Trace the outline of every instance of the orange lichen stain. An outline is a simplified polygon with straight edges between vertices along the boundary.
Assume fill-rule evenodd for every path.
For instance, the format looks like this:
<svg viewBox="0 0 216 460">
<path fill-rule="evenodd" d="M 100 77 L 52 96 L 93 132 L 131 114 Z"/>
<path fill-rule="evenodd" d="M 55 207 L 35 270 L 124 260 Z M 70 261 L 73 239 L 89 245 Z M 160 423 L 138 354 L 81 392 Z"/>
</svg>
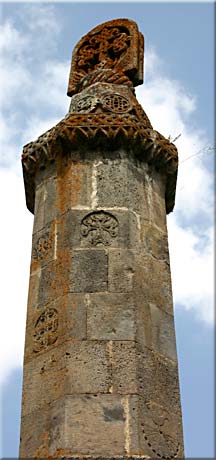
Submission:
<svg viewBox="0 0 216 460">
<path fill-rule="evenodd" d="M 71 450 L 60 448 L 58 448 L 55 452 L 48 456 L 48 459 L 58 458 L 68 455 L 72 456 L 71 455 L 73 454 Z"/>
<path fill-rule="evenodd" d="M 41 437 L 42 439 L 42 445 L 37 448 L 35 452 L 33 457 L 36 458 L 48 458 L 49 453 L 48 450 L 49 439 L 49 435 L 46 431 L 45 433 L 43 433 Z"/>
<path fill-rule="evenodd" d="M 61 157 L 57 159 L 57 171 L 58 175 L 57 184 L 57 191 L 58 195 L 57 200 L 57 207 L 62 214 L 72 207 L 77 205 L 79 202 L 81 193 L 82 193 L 84 182 L 83 178 L 84 176 L 83 172 L 85 165 L 81 163 L 75 162 L 69 160 L 67 161 Z"/>
<path fill-rule="evenodd" d="M 30 267 L 30 272 L 31 274 L 35 272 L 40 266 L 40 261 L 38 260 L 32 259 Z"/>
</svg>

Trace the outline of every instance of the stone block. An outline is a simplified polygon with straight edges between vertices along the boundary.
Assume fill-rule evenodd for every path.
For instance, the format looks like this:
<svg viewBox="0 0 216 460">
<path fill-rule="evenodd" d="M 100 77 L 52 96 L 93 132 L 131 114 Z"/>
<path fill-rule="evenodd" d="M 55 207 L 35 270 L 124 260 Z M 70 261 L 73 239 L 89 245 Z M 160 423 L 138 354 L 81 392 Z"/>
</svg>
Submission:
<svg viewBox="0 0 216 460">
<path fill-rule="evenodd" d="M 87 335 L 88 339 L 107 340 L 135 340 L 136 329 L 135 307 L 132 296 L 126 293 L 101 293 L 99 294 L 90 294 L 88 299 L 87 314 Z"/>
<path fill-rule="evenodd" d="M 167 232 L 164 232 L 160 229 L 154 225 L 148 224 L 145 220 L 141 219 L 141 241 L 142 249 L 149 255 L 158 260 L 165 261 L 169 267 L 169 254 L 168 245 Z"/>
<path fill-rule="evenodd" d="M 180 417 L 181 413 L 180 398 L 177 363 L 147 348 L 140 348 L 137 344 L 137 370 L 138 392 L 146 402 L 152 401 L 166 408 L 167 410 L 176 414 Z"/>
<path fill-rule="evenodd" d="M 61 263 L 56 260 L 51 262 L 41 270 L 41 274 L 40 279 L 38 295 L 38 302 L 40 305 L 44 305 L 63 295 L 67 294 L 69 292 L 70 280 L 70 271 L 71 255 L 69 252 L 65 252 L 65 253 L 61 259 Z"/>
<path fill-rule="evenodd" d="M 67 340 L 81 340 L 86 339 L 86 300 L 84 294 L 70 294 L 60 297 L 45 306 L 39 306 L 39 308 L 33 308 L 29 307 L 27 317 L 25 351 L 25 362 L 35 358 L 38 353 L 43 353 L 60 345 Z"/>
<path fill-rule="evenodd" d="M 140 238 L 138 226 L 137 217 L 134 213 L 126 211 L 120 211 L 103 209 L 94 211 L 90 210 L 84 210 L 72 209 L 58 219 L 57 226 L 57 241 L 58 253 L 66 248 L 68 249 L 73 248 L 113 248 L 130 248 L 139 243 Z"/>
<path fill-rule="evenodd" d="M 153 401 L 146 402 L 141 398 L 139 399 L 140 413 L 140 445 L 142 454 L 146 454 L 154 458 L 175 459 L 173 458 L 184 459 L 183 450 L 183 440 L 181 426 L 181 420 L 179 416 L 167 410 L 167 408 L 157 404 Z"/>
<path fill-rule="evenodd" d="M 37 458 L 44 459 L 48 457 L 49 445 L 49 431 L 48 427 L 49 419 L 49 412 L 46 406 L 43 411 L 39 410 L 27 415 L 21 417 L 21 431 L 20 442 L 19 459 L 30 459 Z"/>
<path fill-rule="evenodd" d="M 59 216 L 61 211 L 59 210 L 58 205 L 58 179 L 56 176 L 55 178 L 51 177 L 50 178 L 45 181 L 44 180 L 45 192 L 44 214 L 44 225 L 54 220 Z"/>
<path fill-rule="evenodd" d="M 109 356 L 106 343 L 93 341 L 67 341 L 62 345 L 46 352 L 38 356 L 25 364 L 24 373 L 24 381 L 23 404 L 22 410 L 23 416 L 41 408 L 64 395 L 88 393 L 108 393 L 111 383 Z"/>
<path fill-rule="evenodd" d="M 99 163 L 97 167 L 97 207 L 101 208 L 105 207 L 126 207 L 137 213 L 144 216 L 146 220 L 150 220 L 148 196 L 148 189 L 149 185 L 147 179 L 147 166 L 145 163 L 133 164 L 133 160 L 122 159 L 120 160 L 108 160 Z"/>
<path fill-rule="evenodd" d="M 28 311 L 31 307 L 31 309 L 37 308 L 38 304 L 38 297 L 40 281 L 41 274 L 41 270 L 39 269 L 38 271 L 33 274 L 31 274 L 29 282 L 28 301 Z"/>
<path fill-rule="evenodd" d="M 136 254 L 136 273 L 133 278 L 134 290 L 139 297 L 141 295 L 145 304 L 149 304 L 151 303 L 155 305 L 160 309 L 164 310 L 168 313 L 173 315 L 173 302 L 170 269 L 166 262 L 157 260 L 152 257 L 147 255 L 143 252 L 142 254 Z"/>
<path fill-rule="evenodd" d="M 113 250 L 115 249 L 109 251 L 109 280 L 108 278 L 109 291 L 114 292 L 129 292 L 133 290 L 134 286 L 134 276 L 136 268 L 135 252 L 131 250 Z"/>
<path fill-rule="evenodd" d="M 26 416 L 23 420 L 23 436 L 25 440 L 21 450 L 22 456 L 34 458 L 38 454 L 40 458 L 47 458 L 50 454 L 54 458 L 65 455 L 77 455 L 78 457 L 84 455 L 108 455 L 124 455 L 125 439 L 125 422 L 126 416 L 122 400 L 118 396 L 110 395 L 80 395 L 68 396 L 68 395 L 50 404 L 47 409 L 48 415 L 46 422 L 42 419 L 40 411 L 34 413 L 38 421 L 38 429 L 34 430 L 34 421 L 32 415 Z M 25 424 L 30 423 L 34 432 L 29 438 L 25 434 Z"/>
<path fill-rule="evenodd" d="M 165 232 L 166 232 L 166 214 L 165 191 L 165 183 L 164 178 L 160 176 L 153 171 L 151 174 L 151 185 L 148 189 L 148 197 L 149 207 L 150 219 L 153 225 L 155 225 Z"/>
<path fill-rule="evenodd" d="M 56 254 L 55 255 L 56 243 L 56 224 L 54 220 L 51 224 L 47 224 L 44 228 L 33 235 L 32 246 L 31 270 L 31 273 L 46 265 L 55 258 Z"/>
<path fill-rule="evenodd" d="M 66 158 L 59 157 L 57 160 L 57 201 L 56 205 L 59 212 L 59 214 L 63 214 L 73 207 L 86 206 L 86 207 L 91 206 L 92 180 L 92 167 L 89 162 L 85 162 L 80 159 L 74 162 L 71 158 Z"/>
<path fill-rule="evenodd" d="M 112 456 L 119 455 L 123 455 L 125 451 L 125 426 L 126 416 L 121 397 L 117 395 L 99 395 L 67 396 L 65 399 L 65 409 L 66 417 L 65 424 L 66 428 L 65 445 L 65 449 L 72 449 L 73 453 L 78 453 L 82 455 L 110 455 L 112 452 Z"/>
<path fill-rule="evenodd" d="M 171 315 L 157 307 L 155 304 L 145 303 L 144 299 L 141 297 L 136 299 L 136 338 L 141 348 L 143 345 L 163 355 L 172 360 L 177 360 L 176 346 L 175 335 L 174 320 L 173 315 Z"/>
<path fill-rule="evenodd" d="M 57 185 L 57 177 L 51 177 L 45 180 L 39 184 L 36 188 L 35 199 L 35 204 L 34 219 L 33 234 L 34 234 L 41 230 L 48 224 L 52 221 L 55 220 L 60 213 L 57 207 L 57 200 L 58 196 Z"/>
<path fill-rule="evenodd" d="M 33 234 L 41 230 L 44 226 L 44 213 L 45 193 L 45 186 L 43 182 L 37 186 L 35 192 L 35 198 L 34 215 Z"/>
<path fill-rule="evenodd" d="M 57 161 L 55 175 L 41 177 L 40 172 L 37 182 L 35 201 L 35 213 L 33 233 L 37 232 L 49 223 L 66 212 L 70 209 L 77 206 L 91 206 L 91 182 L 92 178 L 91 171 L 91 164 L 80 161 L 75 161 L 59 158 Z"/>
<path fill-rule="evenodd" d="M 136 343 L 131 341 L 113 341 L 111 347 L 112 347 L 110 351 L 111 356 L 112 370 L 112 389 L 113 393 L 124 394 L 138 394 L 138 385 L 137 362 L 137 358 Z"/>
<path fill-rule="evenodd" d="M 107 254 L 105 250 L 97 249 L 86 249 L 78 250 L 73 252 L 71 263 L 70 280 L 70 292 L 89 292 L 106 291 L 108 282 L 108 258 Z"/>
</svg>

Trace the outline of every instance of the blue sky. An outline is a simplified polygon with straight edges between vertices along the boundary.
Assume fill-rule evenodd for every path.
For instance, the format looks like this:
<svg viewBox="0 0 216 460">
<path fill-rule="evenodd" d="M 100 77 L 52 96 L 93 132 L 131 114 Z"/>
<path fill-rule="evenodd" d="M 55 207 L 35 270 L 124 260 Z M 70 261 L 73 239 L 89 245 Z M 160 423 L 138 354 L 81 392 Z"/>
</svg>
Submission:
<svg viewBox="0 0 216 460">
<path fill-rule="evenodd" d="M 155 128 L 164 135 L 173 139 L 181 133 L 176 143 L 179 153 L 180 162 L 175 210 L 168 218 L 169 241 L 175 308 L 175 320 L 179 365 L 186 457 L 191 458 L 214 458 L 214 326 L 213 291 L 213 212 L 214 128 L 213 124 L 214 50 L 213 3 L 117 3 L 113 2 L 101 3 L 5 3 L 1 5 L 2 9 L 0 41 L 1 59 L 1 102 L 2 112 L 0 118 L 1 134 L 0 183 L 2 200 L 1 211 L 3 222 L 1 229 L 2 293 L 1 372 L 2 437 L 0 456 L 13 458 L 18 456 L 23 353 L 30 256 L 31 249 L 32 215 L 26 210 L 20 159 L 23 145 L 37 137 L 65 116 L 69 106 L 69 99 L 66 95 L 72 49 L 79 39 L 96 25 L 108 20 L 123 17 L 135 20 L 145 37 L 145 84 L 136 89 L 137 96 Z"/>
</svg>

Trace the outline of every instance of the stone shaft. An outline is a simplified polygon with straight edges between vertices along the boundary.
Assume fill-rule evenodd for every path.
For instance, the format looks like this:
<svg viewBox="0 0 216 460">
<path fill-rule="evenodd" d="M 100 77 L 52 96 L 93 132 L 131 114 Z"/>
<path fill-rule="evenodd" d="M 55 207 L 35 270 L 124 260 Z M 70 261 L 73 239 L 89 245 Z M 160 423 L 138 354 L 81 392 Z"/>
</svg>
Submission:
<svg viewBox="0 0 216 460">
<path fill-rule="evenodd" d="M 123 151 L 115 152 L 115 159 L 110 159 L 106 152 L 87 152 L 85 161 L 77 150 L 76 161 L 62 158 L 37 176 L 35 211 L 25 350 L 23 403 L 22 408 L 22 427 L 20 457 L 53 458 L 60 456 L 126 456 L 141 455 L 150 458 L 173 458 L 182 456 L 181 410 L 180 406 L 171 285 L 166 224 L 164 177 L 145 164 L 127 158 Z"/>
</svg>

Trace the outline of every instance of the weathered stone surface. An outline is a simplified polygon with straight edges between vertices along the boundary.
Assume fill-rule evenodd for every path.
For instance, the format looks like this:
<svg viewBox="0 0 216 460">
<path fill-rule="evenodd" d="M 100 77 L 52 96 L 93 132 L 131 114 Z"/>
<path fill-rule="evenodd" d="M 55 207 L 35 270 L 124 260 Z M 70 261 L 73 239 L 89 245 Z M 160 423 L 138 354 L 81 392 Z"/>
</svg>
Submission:
<svg viewBox="0 0 216 460">
<path fill-rule="evenodd" d="M 144 251 L 142 254 L 136 254 L 136 275 L 133 279 L 134 289 L 138 297 L 142 292 L 143 300 L 144 304 L 153 304 L 170 314 L 173 314 L 173 301 L 171 283 L 171 278 L 169 265 L 164 261 L 157 260 L 157 259 L 147 255 Z"/>
<path fill-rule="evenodd" d="M 111 383 L 109 355 L 106 343 L 93 341 L 69 341 L 38 356 L 33 360 L 25 364 L 24 376 L 25 388 L 23 395 L 23 405 L 22 412 L 23 416 L 40 408 L 66 394 L 99 393 L 108 393 Z"/>
<path fill-rule="evenodd" d="M 38 232 L 33 235 L 32 247 L 32 251 L 31 272 L 35 271 L 40 267 L 42 267 L 47 264 L 56 257 L 55 251 L 56 247 L 56 224 L 54 221 L 50 224 L 47 224 L 42 230 Z"/>
<path fill-rule="evenodd" d="M 35 214 L 34 221 L 33 234 L 41 230 L 49 223 L 54 220 L 58 216 L 59 212 L 57 205 L 57 178 L 52 176 L 37 185 L 35 196 Z"/>
<path fill-rule="evenodd" d="M 30 307 L 32 309 L 39 307 L 38 306 L 38 296 L 40 281 L 41 271 L 39 268 L 38 271 L 31 275 L 30 278 L 29 282 L 28 301 L 28 311 Z"/>
<path fill-rule="evenodd" d="M 97 207 L 123 207 L 127 206 L 131 210 L 143 215 L 146 220 L 150 220 L 148 198 L 148 189 L 149 187 L 147 179 L 148 173 L 148 169 L 147 165 L 143 164 L 139 167 L 132 164 L 134 163 L 124 159 L 114 161 L 100 162 L 97 168 Z"/>
<path fill-rule="evenodd" d="M 115 455 L 115 457 L 111 456 L 91 456 L 85 455 L 84 457 L 82 456 L 76 457 L 78 456 L 64 456 L 63 459 L 66 460 L 150 460 L 150 457 L 148 456 L 136 455 Z"/>
<path fill-rule="evenodd" d="M 70 275 L 71 257 L 70 253 L 65 253 L 60 262 L 56 260 L 49 263 L 46 267 L 41 270 L 39 287 L 38 292 L 38 304 L 42 305 L 46 304 L 63 295 L 69 293 L 70 281 Z"/>
<path fill-rule="evenodd" d="M 125 456 L 126 436 L 126 427 L 131 430 L 131 424 L 126 423 L 128 415 L 128 408 L 124 399 L 117 395 L 75 395 L 71 396 L 66 396 L 45 407 L 43 411 L 37 411 L 27 416 L 23 417 L 22 428 L 22 439 L 20 453 L 20 458 L 49 458 L 47 457 L 55 458 L 61 456 L 72 456 L 92 458 L 99 456 L 101 457 L 130 459 L 130 452 Z M 27 436 L 30 429 L 31 435 Z M 35 422 L 35 417 L 37 420 L 37 425 Z M 57 447 L 61 444 L 61 448 Z M 74 453 L 79 452 L 79 455 Z"/>
<path fill-rule="evenodd" d="M 114 342 L 113 340 L 112 347 L 112 377 L 113 393 L 124 394 L 138 394 L 138 379 L 137 366 L 138 368 L 137 356 L 136 343 L 132 341 L 120 341 Z"/>
<path fill-rule="evenodd" d="M 140 298 L 136 298 L 136 337 L 139 342 L 141 346 L 146 346 L 151 349 L 172 360 L 177 360 L 176 347 L 174 323 L 173 315 L 171 315 L 159 308 L 154 304 L 146 302 L 141 296 Z"/>
<path fill-rule="evenodd" d="M 33 308 L 29 306 L 28 310 L 26 330 L 25 355 L 25 362 L 35 358 L 36 354 L 45 352 L 51 348 L 57 347 L 66 341 L 71 339 L 74 340 L 82 340 L 86 339 L 86 299 L 84 294 L 68 294 L 58 298 L 44 307 L 39 305 L 38 308 Z M 51 310 L 49 309 L 56 311 L 58 323 L 55 331 L 50 330 L 50 326 L 49 321 L 39 325 L 38 329 L 38 321 L 41 315 L 45 312 Z M 34 347 L 38 340 L 42 346 Z M 50 335 L 54 332 L 53 340 L 49 340 Z"/>
<path fill-rule="evenodd" d="M 42 229 L 48 224 L 69 210 L 73 207 L 90 206 L 92 189 L 92 177 L 91 166 L 88 162 L 80 161 L 62 160 L 61 161 L 57 161 L 55 167 L 55 176 L 53 170 L 53 165 L 51 164 L 51 168 L 50 175 L 52 171 L 51 177 L 47 177 L 40 174 L 41 180 L 38 179 L 38 184 L 36 188 L 35 199 L 35 213 L 33 233 L 37 232 Z"/>
<path fill-rule="evenodd" d="M 151 401 L 146 404 L 142 398 L 139 398 L 140 414 L 140 440 L 141 452 L 151 456 L 151 458 L 163 458 L 168 460 L 176 458 L 179 459 L 183 458 L 183 442 L 181 426 L 178 416 L 168 411 L 166 407 L 161 406 Z"/>
<path fill-rule="evenodd" d="M 142 248 L 145 252 L 153 257 L 158 260 L 161 260 L 165 262 L 169 265 L 169 254 L 168 245 L 167 232 L 162 231 L 154 225 L 150 225 L 146 223 L 146 221 L 141 218 L 141 232 L 140 230 Z"/>
<path fill-rule="evenodd" d="M 87 455 L 91 454 L 98 455 L 108 455 L 112 452 L 112 456 L 124 454 L 125 450 L 125 423 L 126 417 L 121 397 L 117 395 L 87 395 L 85 396 L 75 396 L 67 397 L 65 401 L 66 421 L 67 428 L 65 436 L 65 447 L 71 450 L 71 445 L 74 452 L 78 452 L 82 455 Z"/>
<path fill-rule="evenodd" d="M 176 362 L 166 358 L 158 353 L 154 352 L 150 349 L 141 347 L 138 344 L 137 349 L 137 364 L 138 386 L 138 392 L 146 402 L 153 401 L 164 407 L 169 411 L 178 415 L 180 422 L 180 414 L 181 412 L 178 377 L 178 368 Z"/>
<path fill-rule="evenodd" d="M 21 425 L 20 448 L 19 452 L 19 456 L 20 460 L 28 458 L 31 459 L 36 457 L 41 459 L 47 457 L 48 450 L 49 436 L 48 424 L 49 422 L 49 412 L 47 407 L 42 410 L 44 411 L 39 410 L 28 415 L 22 416 Z"/>
<path fill-rule="evenodd" d="M 135 310 L 136 306 L 134 304 L 133 299 L 130 295 L 123 293 L 101 293 L 99 294 L 91 294 L 88 299 L 87 306 L 87 338 L 91 340 L 93 339 L 102 340 L 134 340 L 136 333 L 136 320 L 135 316 L 136 314 Z"/>
<path fill-rule="evenodd" d="M 65 158 L 65 160 L 60 159 L 57 163 L 58 180 L 57 181 L 57 207 L 61 215 L 73 207 L 80 206 L 89 206 L 90 204 L 92 190 L 91 179 L 91 164 L 81 161 L 72 161 Z"/>
<path fill-rule="evenodd" d="M 105 250 L 99 249 L 85 250 L 74 251 L 72 257 L 71 261 L 70 282 L 70 292 L 89 292 L 106 291 L 108 283 L 108 271 L 107 254 Z"/>
<path fill-rule="evenodd" d="M 115 249 L 109 251 L 109 278 L 108 285 L 109 291 L 114 292 L 129 292 L 133 290 L 134 286 L 134 276 L 136 265 L 135 258 L 135 254 L 133 250 L 113 250 Z"/>
</svg>

